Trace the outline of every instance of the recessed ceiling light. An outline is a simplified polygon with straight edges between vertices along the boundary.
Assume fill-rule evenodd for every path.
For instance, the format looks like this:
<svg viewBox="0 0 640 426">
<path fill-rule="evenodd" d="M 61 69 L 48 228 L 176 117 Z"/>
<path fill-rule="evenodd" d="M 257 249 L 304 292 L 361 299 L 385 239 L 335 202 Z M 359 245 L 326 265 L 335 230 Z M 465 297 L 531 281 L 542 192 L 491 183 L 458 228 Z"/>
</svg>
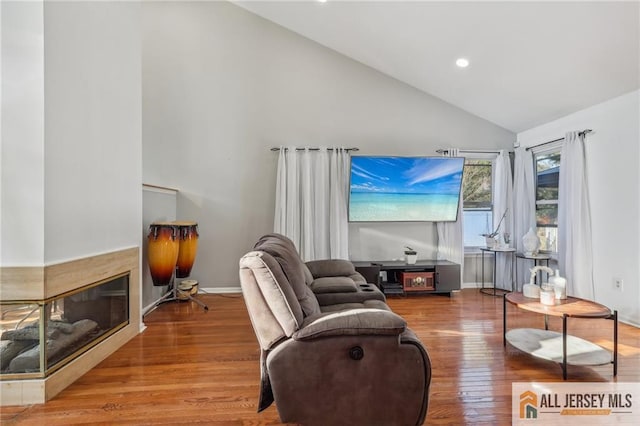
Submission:
<svg viewBox="0 0 640 426">
<path fill-rule="evenodd" d="M 461 68 L 464 68 L 468 66 L 469 65 L 469 61 L 465 58 L 458 58 L 456 61 L 456 65 Z"/>
<path fill-rule="evenodd" d="M 328 1 L 326 0 L 316 0 L 321 3 L 325 3 Z"/>
</svg>

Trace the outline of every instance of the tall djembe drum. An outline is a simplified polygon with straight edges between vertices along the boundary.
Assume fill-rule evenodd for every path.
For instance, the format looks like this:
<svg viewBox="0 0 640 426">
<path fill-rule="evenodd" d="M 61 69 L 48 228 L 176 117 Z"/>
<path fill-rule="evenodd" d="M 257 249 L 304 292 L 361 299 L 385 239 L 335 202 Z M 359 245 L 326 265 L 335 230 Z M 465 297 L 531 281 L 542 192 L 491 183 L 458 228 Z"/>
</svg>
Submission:
<svg viewBox="0 0 640 426">
<path fill-rule="evenodd" d="M 150 225 L 148 237 L 148 262 L 151 275 L 154 286 L 165 286 L 171 284 L 174 271 L 178 257 L 179 250 L 178 229 L 173 223 L 163 222 L 155 222 Z"/>
<path fill-rule="evenodd" d="M 159 304 L 171 301 L 182 300 L 190 300 L 201 306 L 207 311 L 209 306 L 191 296 L 197 293 L 197 280 L 184 280 L 178 284 L 174 279 L 174 273 L 176 278 L 189 277 L 196 256 L 198 241 L 197 222 L 189 222 L 175 221 L 173 222 L 155 222 L 151 224 L 148 237 L 148 262 L 154 286 L 171 285 L 171 291 L 167 293 L 142 315 L 146 315 L 155 309 Z"/>
<path fill-rule="evenodd" d="M 174 221 L 173 223 L 178 229 L 179 251 L 176 266 L 176 278 L 185 278 L 189 276 L 195 260 L 198 246 L 198 239 L 199 237 L 197 228 L 198 226 L 196 222 Z"/>
<path fill-rule="evenodd" d="M 197 228 L 198 226 L 196 222 L 174 221 L 173 224 L 178 228 L 179 252 L 176 267 L 176 278 L 184 278 L 189 277 L 194 263 L 197 251 L 199 237 Z M 208 306 L 202 302 L 192 297 L 198 293 L 198 280 L 182 280 L 178 288 L 178 293 L 180 300 L 191 300 L 202 306 L 207 312 Z"/>
</svg>

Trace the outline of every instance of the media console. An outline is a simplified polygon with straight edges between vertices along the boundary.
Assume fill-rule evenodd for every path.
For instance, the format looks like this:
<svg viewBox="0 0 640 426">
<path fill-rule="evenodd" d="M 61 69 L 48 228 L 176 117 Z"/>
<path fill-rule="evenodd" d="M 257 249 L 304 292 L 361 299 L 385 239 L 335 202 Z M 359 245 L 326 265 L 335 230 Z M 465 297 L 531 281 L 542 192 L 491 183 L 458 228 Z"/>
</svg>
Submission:
<svg viewBox="0 0 640 426">
<path fill-rule="evenodd" d="M 386 295 L 404 295 L 410 293 L 416 293 L 425 294 L 429 293 L 442 294 L 448 294 L 461 289 L 460 265 L 449 261 L 439 260 L 421 260 L 412 265 L 402 261 L 354 261 L 353 263 L 357 271 L 363 275 L 369 283 L 373 283 L 379 286 Z"/>
</svg>

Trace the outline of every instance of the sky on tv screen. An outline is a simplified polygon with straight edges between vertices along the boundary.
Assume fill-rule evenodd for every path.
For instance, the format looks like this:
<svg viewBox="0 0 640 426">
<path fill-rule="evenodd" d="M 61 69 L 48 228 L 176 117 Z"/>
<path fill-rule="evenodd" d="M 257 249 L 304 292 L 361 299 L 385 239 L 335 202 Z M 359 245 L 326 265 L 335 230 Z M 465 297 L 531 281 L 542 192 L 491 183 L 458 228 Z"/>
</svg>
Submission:
<svg viewBox="0 0 640 426">
<path fill-rule="evenodd" d="M 456 221 L 464 162 L 464 158 L 436 157 L 376 157 L 354 156 L 351 160 L 351 171 L 349 209 L 349 221 Z"/>
</svg>

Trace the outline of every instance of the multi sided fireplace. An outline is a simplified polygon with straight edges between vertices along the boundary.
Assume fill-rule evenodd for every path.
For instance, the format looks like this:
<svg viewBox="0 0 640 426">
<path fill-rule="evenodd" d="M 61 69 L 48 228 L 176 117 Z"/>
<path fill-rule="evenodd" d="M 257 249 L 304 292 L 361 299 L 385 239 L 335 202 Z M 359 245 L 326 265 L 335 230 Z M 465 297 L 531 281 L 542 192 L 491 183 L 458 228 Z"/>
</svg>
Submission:
<svg viewBox="0 0 640 426">
<path fill-rule="evenodd" d="M 123 274 L 70 292 L 41 302 L 0 302 L 0 372 L 3 378 L 39 378 L 46 377 L 122 328 L 129 324 L 129 274 Z"/>
<path fill-rule="evenodd" d="M 139 247 L 133 247 L 40 267 L 0 267 L 0 405 L 18 405 L 42 403 L 53 397 L 119 348 L 141 331 Z"/>
</svg>

